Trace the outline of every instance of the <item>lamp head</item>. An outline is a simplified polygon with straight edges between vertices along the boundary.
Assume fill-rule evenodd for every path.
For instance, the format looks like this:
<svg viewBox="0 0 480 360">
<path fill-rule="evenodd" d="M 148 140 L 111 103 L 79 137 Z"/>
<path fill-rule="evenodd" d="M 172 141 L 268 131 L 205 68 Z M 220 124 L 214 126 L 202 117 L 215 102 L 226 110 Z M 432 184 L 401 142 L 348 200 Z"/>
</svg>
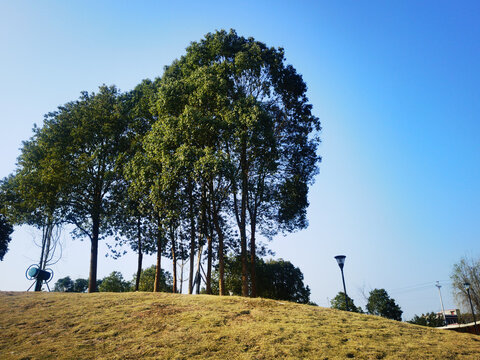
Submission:
<svg viewBox="0 0 480 360">
<path fill-rule="evenodd" d="M 469 282 L 465 282 L 464 285 L 465 289 L 468 291 L 470 288 L 470 283 Z"/>
<path fill-rule="evenodd" d="M 344 255 L 339 255 L 335 256 L 335 258 L 340 268 L 343 269 L 345 261 L 346 256 Z"/>
</svg>

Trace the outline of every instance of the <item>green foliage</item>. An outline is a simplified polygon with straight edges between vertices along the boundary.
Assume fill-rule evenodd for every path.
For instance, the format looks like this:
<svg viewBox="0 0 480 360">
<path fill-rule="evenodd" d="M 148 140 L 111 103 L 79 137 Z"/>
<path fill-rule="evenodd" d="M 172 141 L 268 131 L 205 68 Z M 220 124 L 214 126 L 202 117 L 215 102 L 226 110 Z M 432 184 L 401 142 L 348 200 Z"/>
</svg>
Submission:
<svg viewBox="0 0 480 360">
<path fill-rule="evenodd" d="M 131 283 L 124 281 L 123 276 L 120 272 L 114 271 L 108 276 L 103 278 L 99 286 L 98 287 L 98 291 L 103 292 L 126 292 L 131 290 Z"/>
<path fill-rule="evenodd" d="M 282 259 L 274 260 L 273 259 L 265 261 L 257 257 L 256 262 L 257 286 L 257 295 L 261 297 L 274 299 L 291 301 L 306 304 L 310 302 L 310 291 L 309 287 L 304 285 L 303 280 L 303 273 L 290 262 Z M 235 295 L 242 295 L 241 260 L 240 256 L 225 257 L 225 280 L 227 292 L 231 291 Z M 218 294 L 218 284 L 214 284 L 212 288 L 213 292 Z M 218 269 L 213 277 L 218 278 Z"/>
<path fill-rule="evenodd" d="M 73 292 L 74 284 L 73 280 L 68 276 L 57 280 L 54 286 L 54 291 L 57 292 Z"/>
<path fill-rule="evenodd" d="M 153 292 L 155 280 L 156 266 L 152 264 L 152 266 L 142 271 L 140 276 L 139 291 Z M 168 271 L 161 269 L 160 290 L 158 291 L 165 292 L 172 292 L 173 281 L 172 276 Z M 134 285 L 136 277 L 134 273 L 132 282 Z"/>
<path fill-rule="evenodd" d="M 255 267 L 256 235 L 259 231 L 268 238 L 279 232 L 289 232 L 307 227 L 306 215 L 308 188 L 312 183 L 320 159 L 317 154 L 319 121 L 312 113 L 306 94 L 307 87 L 302 78 L 291 65 L 286 64 L 283 49 L 270 47 L 254 39 L 240 36 L 233 30 L 208 33 L 200 42 L 192 42 L 184 55 L 166 68 L 163 77 L 154 81 L 144 80 L 130 92 L 122 93 L 114 86 L 100 86 L 98 93 L 82 92 L 79 99 L 68 103 L 46 115 L 42 128 L 34 128 L 32 138 L 24 142 L 17 172 L 2 184 L 2 210 L 12 224 L 29 224 L 45 230 L 44 234 L 51 234 L 54 227 L 66 223 L 74 224 L 73 236 L 91 240 L 89 291 L 96 291 L 98 240 L 112 234 L 116 244 L 111 246 L 114 256 L 120 255 L 117 247 L 128 243 L 139 255 L 138 265 L 141 269 L 142 254 L 154 252 L 172 258 L 174 264 L 173 283 L 176 288 L 176 260 L 190 257 L 192 265 L 195 253 L 208 238 L 209 270 L 214 259 L 213 249 L 218 250 L 217 258 L 223 270 L 223 255 L 228 249 L 241 252 L 242 294 L 247 295 L 246 273 L 247 246 L 250 242 L 252 294 L 308 302 L 309 289 L 304 287 L 302 273 L 288 262 L 262 262 Z M 262 279 L 284 276 L 289 280 L 273 287 Z M 115 276 L 103 280 L 104 290 Z M 43 240 L 48 252 L 51 235 Z M 238 236 L 230 229 L 235 222 L 239 231 Z"/>
<path fill-rule="evenodd" d="M 480 258 L 475 259 L 466 257 L 462 257 L 458 263 L 454 264 L 452 272 L 450 276 L 455 297 L 463 304 L 464 309 L 468 310 L 467 313 L 471 312 L 471 309 L 467 291 L 464 285 L 466 282 L 470 283 L 470 296 L 474 310 L 477 314 L 480 313 Z"/>
<path fill-rule="evenodd" d="M 413 324 L 431 327 L 441 327 L 445 325 L 444 317 L 440 316 L 433 312 L 429 312 L 431 313 L 422 314 L 421 316 L 416 315 L 410 320 L 406 322 L 408 322 Z"/>
<path fill-rule="evenodd" d="M 88 288 L 88 280 L 86 279 L 79 278 L 75 280 L 73 288 L 73 292 L 82 293 L 86 292 Z"/>
<path fill-rule="evenodd" d="M 10 236 L 13 231 L 13 227 L 8 223 L 5 217 L 1 214 L 0 215 L 0 261 L 2 261 L 4 257 L 4 256 L 8 250 L 8 245 L 11 240 Z"/>
<path fill-rule="evenodd" d="M 345 296 L 344 292 L 339 292 L 330 302 L 332 308 L 340 310 L 346 310 Z M 349 311 L 359 313 L 363 313 L 363 311 L 361 307 L 356 307 L 353 300 L 347 294 L 348 309 Z"/>
<path fill-rule="evenodd" d="M 369 314 L 385 317 L 394 320 L 401 321 L 401 317 L 403 312 L 400 307 L 396 304 L 394 299 L 390 298 L 388 294 L 385 289 L 375 289 L 370 292 L 368 300 L 366 307 Z"/>
<path fill-rule="evenodd" d="M 57 292 L 73 292 L 82 293 L 86 291 L 88 287 L 88 280 L 80 278 L 79 278 L 74 281 L 68 276 L 64 278 L 62 278 L 57 280 L 54 286 L 54 291 Z"/>
</svg>

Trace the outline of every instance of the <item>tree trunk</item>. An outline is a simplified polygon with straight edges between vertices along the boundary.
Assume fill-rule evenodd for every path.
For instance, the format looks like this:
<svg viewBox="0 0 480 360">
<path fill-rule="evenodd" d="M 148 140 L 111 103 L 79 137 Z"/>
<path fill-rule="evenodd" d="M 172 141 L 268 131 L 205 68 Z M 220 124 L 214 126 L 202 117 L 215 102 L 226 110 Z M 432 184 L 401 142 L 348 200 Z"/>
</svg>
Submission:
<svg viewBox="0 0 480 360">
<path fill-rule="evenodd" d="M 190 258 L 189 256 L 190 263 L 189 274 L 188 293 L 192 295 L 193 289 L 194 258 L 195 252 L 195 222 L 193 208 L 193 197 L 191 191 L 190 192 L 189 196 L 190 208 Z"/>
<path fill-rule="evenodd" d="M 245 140 L 242 141 L 241 158 L 241 165 L 242 189 L 241 204 L 240 223 L 241 251 L 242 273 L 242 296 L 248 296 L 247 259 L 247 251 L 246 228 L 246 217 L 247 195 L 248 177 L 246 147 L 246 142 Z"/>
<path fill-rule="evenodd" d="M 154 288 L 154 292 L 160 292 L 161 286 L 161 266 L 162 244 L 162 232 L 160 219 L 159 217 L 157 218 L 158 222 L 157 243 L 157 251 L 156 268 L 155 279 Z"/>
<path fill-rule="evenodd" d="M 255 219 L 251 219 L 251 235 L 250 244 L 251 248 L 250 249 L 250 263 L 251 267 L 250 271 L 251 291 L 251 297 L 256 297 L 257 295 L 256 278 L 256 251 L 255 236 L 256 224 Z"/>
<path fill-rule="evenodd" d="M 137 220 L 137 227 L 138 247 L 138 262 L 136 278 L 135 285 L 135 291 L 139 291 L 139 286 L 141 273 L 142 271 L 143 253 L 141 237 L 141 225 L 140 216 Z"/>
<path fill-rule="evenodd" d="M 206 293 L 208 294 L 212 294 L 211 284 L 211 280 L 212 260 L 213 253 L 212 244 L 212 235 L 211 233 L 207 235 L 207 247 L 208 245 L 207 254 L 207 264 L 206 285 Z"/>
<path fill-rule="evenodd" d="M 202 250 L 202 246 L 200 246 L 199 249 L 197 256 L 197 270 L 196 275 L 197 273 L 196 290 L 196 294 L 200 294 L 200 290 L 201 280 L 202 279 L 201 274 L 201 262 Z"/>
<path fill-rule="evenodd" d="M 213 214 L 213 219 L 217 234 L 219 243 L 218 248 L 219 273 L 219 296 L 226 295 L 225 291 L 224 268 L 225 264 L 224 263 L 224 238 L 223 233 L 221 227 L 219 223 L 218 215 L 214 209 Z"/>
<path fill-rule="evenodd" d="M 173 267 L 172 271 L 173 279 L 173 293 L 177 293 L 177 267 L 176 248 L 175 233 L 174 235 L 173 227 L 171 227 L 170 235 L 172 244 L 171 247 Z"/>
<path fill-rule="evenodd" d="M 97 291 L 96 282 L 97 284 L 97 266 L 98 252 L 99 230 L 99 224 L 100 222 L 99 215 L 96 214 L 95 216 L 92 216 L 92 220 L 93 224 L 92 228 L 91 247 L 90 267 L 89 278 L 89 284 L 88 293 L 92 293 Z"/>
<path fill-rule="evenodd" d="M 39 269 L 43 269 L 44 257 L 46 243 L 46 239 L 48 235 L 48 225 L 43 227 L 42 236 L 42 243 L 41 254 L 39 264 Z M 36 292 L 41 291 L 43 281 L 37 278 L 36 280 L 35 289 Z"/>
</svg>

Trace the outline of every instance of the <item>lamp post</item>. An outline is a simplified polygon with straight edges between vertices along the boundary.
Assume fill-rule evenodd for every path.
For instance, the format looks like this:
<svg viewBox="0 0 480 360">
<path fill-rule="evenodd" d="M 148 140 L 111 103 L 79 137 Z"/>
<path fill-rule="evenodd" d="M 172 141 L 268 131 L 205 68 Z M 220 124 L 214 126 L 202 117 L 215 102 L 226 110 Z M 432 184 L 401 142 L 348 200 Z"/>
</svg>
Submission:
<svg viewBox="0 0 480 360">
<path fill-rule="evenodd" d="M 442 312 L 444 321 L 444 325 L 446 326 L 449 324 L 447 324 L 445 312 L 442 298 L 440 288 L 441 288 L 441 284 L 440 286 L 439 281 L 437 281 L 435 286 L 438 288 L 441 304 L 442 308 Z"/>
<path fill-rule="evenodd" d="M 464 286 L 467 292 L 469 300 L 471 306 L 472 316 L 473 314 L 474 323 L 475 333 L 478 333 L 478 331 L 475 316 L 474 310 L 471 299 L 470 292 L 470 283 L 466 282 L 465 281 Z"/>
<path fill-rule="evenodd" d="M 348 306 L 348 299 L 346 291 L 346 287 L 345 285 L 343 269 L 345 261 L 346 256 L 344 255 L 336 255 L 335 258 L 341 270 L 343 286 L 344 290 L 345 300 L 346 307 L 346 311 L 349 311 Z"/>
</svg>

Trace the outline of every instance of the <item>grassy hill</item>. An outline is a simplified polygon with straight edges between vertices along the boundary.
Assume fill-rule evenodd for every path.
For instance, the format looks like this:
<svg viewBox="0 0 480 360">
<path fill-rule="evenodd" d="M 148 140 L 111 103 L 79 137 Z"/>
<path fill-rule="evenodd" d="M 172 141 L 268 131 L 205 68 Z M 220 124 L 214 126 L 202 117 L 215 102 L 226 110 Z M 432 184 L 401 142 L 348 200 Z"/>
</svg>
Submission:
<svg viewBox="0 0 480 360">
<path fill-rule="evenodd" d="M 0 359 L 141 359 L 145 358 L 176 359 L 298 359 L 302 358 L 319 359 L 480 359 L 480 337 L 472 335 L 439 330 L 388 320 L 382 318 L 280 301 L 235 297 L 193 296 L 158 293 L 99 293 L 93 294 L 0 292 Z"/>
</svg>

